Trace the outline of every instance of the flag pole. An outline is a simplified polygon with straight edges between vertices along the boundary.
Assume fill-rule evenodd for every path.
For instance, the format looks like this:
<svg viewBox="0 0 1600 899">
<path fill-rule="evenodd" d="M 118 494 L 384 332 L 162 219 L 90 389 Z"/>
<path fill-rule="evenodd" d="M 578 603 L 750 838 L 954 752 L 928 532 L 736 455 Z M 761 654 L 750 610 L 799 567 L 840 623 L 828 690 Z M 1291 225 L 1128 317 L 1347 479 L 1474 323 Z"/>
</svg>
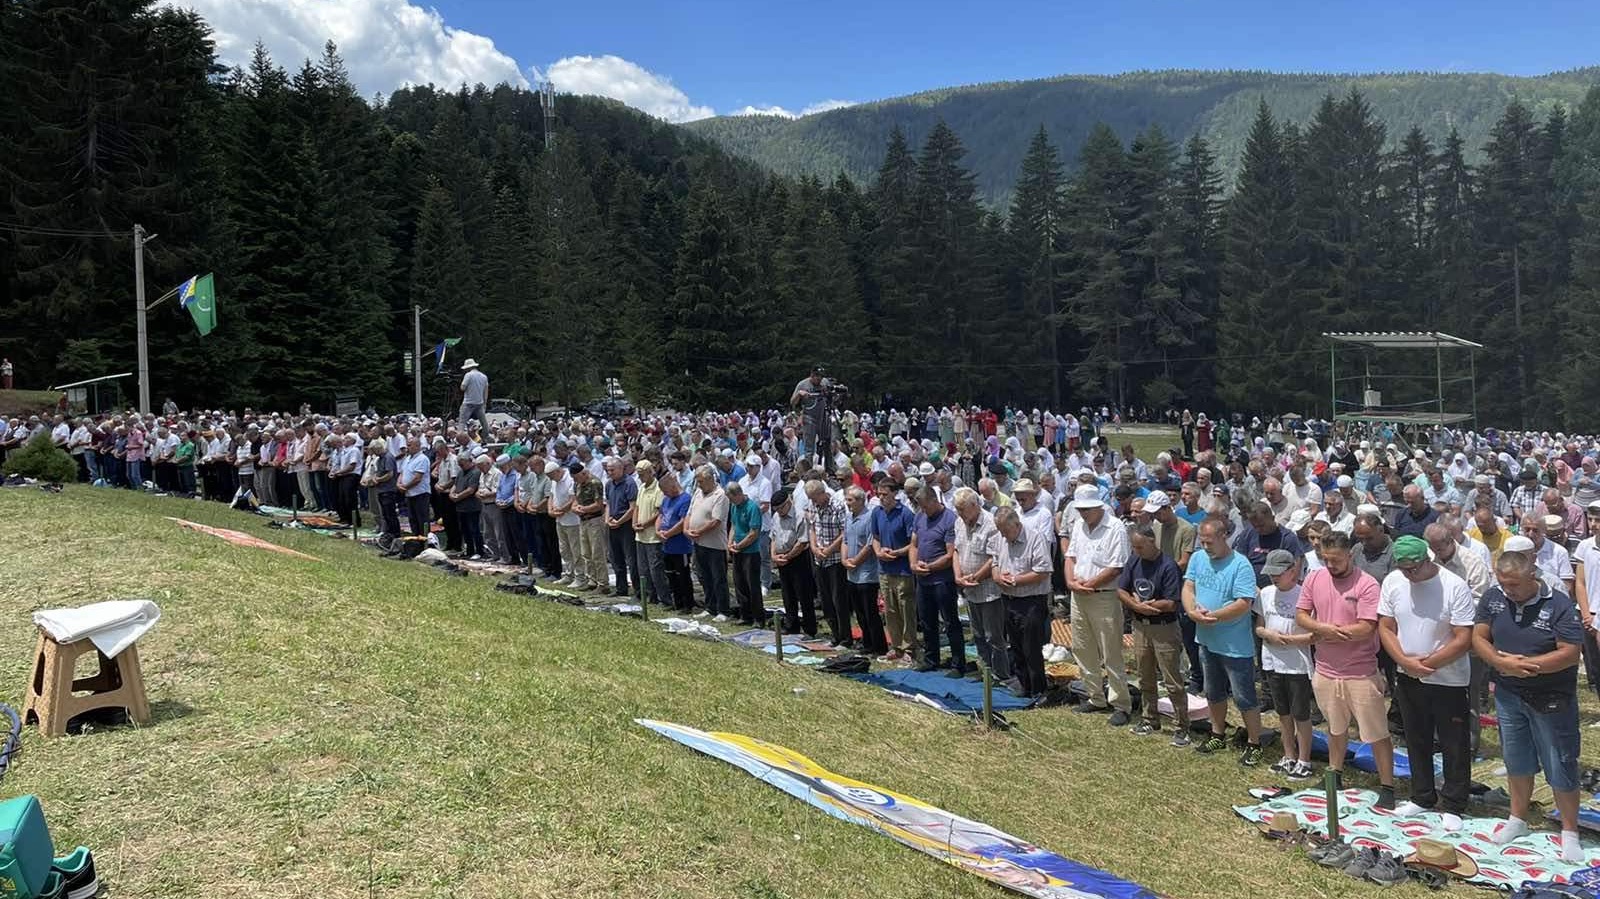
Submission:
<svg viewBox="0 0 1600 899">
<path fill-rule="evenodd" d="M 150 302 L 145 308 L 147 311 L 153 309 L 165 301 L 176 296 L 183 286 L 181 285 L 170 290 L 157 299 Z"/>
<path fill-rule="evenodd" d="M 423 311 L 419 304 L 413 304 L 414 322 L 414 350 L 413 357 L 414 391 L 415 413 L 419 416 L 423 414 L 422 380 L 421 369 L 421 349 L 422 343 L 420 329 L 420 318 Z"/>
</svg>

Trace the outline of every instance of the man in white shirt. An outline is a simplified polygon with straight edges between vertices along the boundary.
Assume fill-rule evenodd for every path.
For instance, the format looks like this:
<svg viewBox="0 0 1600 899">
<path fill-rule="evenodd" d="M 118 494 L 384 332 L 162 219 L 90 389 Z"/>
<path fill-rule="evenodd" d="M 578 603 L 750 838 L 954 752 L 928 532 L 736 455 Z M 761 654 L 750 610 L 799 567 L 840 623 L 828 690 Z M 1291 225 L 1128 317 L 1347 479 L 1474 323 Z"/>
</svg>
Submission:
<svg viewBox="0 0 1600 899">
<path fill-rule="evenodd" d="M 53 426 L 51 430 L 51 438 L 53 443 L 57 448 L 66 449 L 70 443 L 71 429 L 64 416 L 59 415 L 55 417 Z"/>
<path fill-rule="evenodd" d="M 1066 584 L 1071 593 L 1073 649 L 1089 696 L 1077 709 L 1081 712 L 1101 712 L 1116 707 L 1111 722 L 1119 727 L 1130 722 L 1131 702 L 1126 678 L 1122 639 L 1123 615 L 1115 584 L 1132 551 L 1125 524 L 1110 514 L 1096 487 L 1086 484 L 1076 489 L 1071 507 L 1078 514 L 1064 551 Z"/>
<path fill-rule="evenodd" d="M 771 498 L 775 483 L 769 479 L 763 460 L 757 453 L 752 452 L 745 459 L 745 475 L 739 482 L 745 496 L 757 503 L 762 513 L 761 535 L 758 540 L 760 560 L 760 582 L 763 592 L 770 590 L 772 577 L 769 546 L 772 523 Z"/>
<path fill-rule="evenodd" d="M 1587 504 L 1585 511 L 1591 535 L 1580 542 L 1571 555 L 1575 578 L 1575 591 L 1572 597 L 1577 607 L 1584 626 L 1586 639 L 1582 647 L 1582 655 L 1588 682 L 1600 695 L 1600 632 L 1600 579 L 1600 548 L 1595 535 L 1600 532 L 1600 498 Z"/>
<path fill-rule="evenodd" d="M 1530 513 L 1522 516 L 1520 534 L 1533 542 L 1535 551 L 1534 560 L 1536 565 L 1547 577 L 1559 583 L 1552 586 L 1559 586 L 1569 597 L 1574 596 L 1574 575 L 1572 563 L 1566 548 L 1555 541 L 1546 538 L 1546 524 L 1542 515 Z"/>
<path fill-rule="evenodd" d="M 1284 491 L 1294 509 L 1305 509 L 1314 517 L 1323 510 L 1323 492 L 1317 484 L 1308 479 L 1304 459 L 1298 459 L 1289 469 L 1289 483 L 1283 486 Z"/>
<path fill-rule="evenodd" d="M 1322 511 L 1317 513 L 1314 520 L 1327 521 L 1331 529 L 1348 535 L 1352 534 L 1355 521 L 1355 514 L 1347 507 L 1343 494 L 1338 491 L 1331 491 L 1322 495 L 1324 500 L 1324 507 Z"/>
<path fill-rule="evenodd" d="M 1409 750 L 1414 758 L 1432 759 L 1436 746 L 1443 756 L 1443 782 L 1436 790 L 1432 764 L 1415 765 L 1411 773 L 1411 801 L 1395 808 L 1397 816 L 1435 809 L 1459 815 L 1466 811 L 1472 760 L 1468 720 L 1471 715 L 1468 692 L 1471 666 L 1467 657 L 1477 607 L 1467 582 L 1430 560 L 1428 543 L 1419 538 L 1405 535 L 1394 542 L 1393 555 L 1396 567 L 1382 582 L 1378 610 L 1380 643 L 1396 664 L 1394 698 L 1404 723 Z"/>
</svg>

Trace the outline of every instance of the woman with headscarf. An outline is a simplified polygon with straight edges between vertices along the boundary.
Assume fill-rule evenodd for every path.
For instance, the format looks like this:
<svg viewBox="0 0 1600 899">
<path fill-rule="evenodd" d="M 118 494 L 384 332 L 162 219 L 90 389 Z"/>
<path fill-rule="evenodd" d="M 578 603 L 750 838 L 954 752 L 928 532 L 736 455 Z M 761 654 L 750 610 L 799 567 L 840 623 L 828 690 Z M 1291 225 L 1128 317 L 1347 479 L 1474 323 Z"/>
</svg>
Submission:
<svg viewBox="0 0 1600 899">
<path fill-rule="evenodd" d="M 991 462 L 998 460 L 1000 456 L 1000 443 L 999 438 L 995 435 L 989 435 L 985 440 L 984 444 L 985 448 L 984 461 L 986 465 Z"/>
<path fill-rule="evenodd" d="M 1197 417 L 1195 425 L 1196 454 L 1210 451 L 1213 447 L 1213 424 L 1204 412 L 1200 412 Z"/>
</svg>

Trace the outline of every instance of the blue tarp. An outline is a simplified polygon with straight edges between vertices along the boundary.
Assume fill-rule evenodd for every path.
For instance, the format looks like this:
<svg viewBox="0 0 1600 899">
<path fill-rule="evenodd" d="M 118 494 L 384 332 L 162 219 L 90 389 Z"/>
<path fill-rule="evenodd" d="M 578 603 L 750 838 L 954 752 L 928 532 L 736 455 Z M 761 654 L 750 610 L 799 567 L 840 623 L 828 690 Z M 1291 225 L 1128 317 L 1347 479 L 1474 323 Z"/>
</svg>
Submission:
<svg viewBox="0 0 1600 899">
<path fill-rule="evenodd" d="M 981 711 L 983 706 L 983 687 L 981 682 L 946 677 L 942 671 L 923 673 L 908 669 L 901 669 L 849 676 L 854 679 L 893 691 L 916 694 L 930 698 L 951 712 L 962 713 Z M 999 712 L 1030 708 L 1036 703 L 1035 699 L 1019 697 L 998 684 L 993 688 L 992 707 Z"/>
<path fill-rule="evenodd" d="M 1356 769 L 1370 773 L 1377 773 L 1377 768 L 1371 745 L 1355 740 L 1351 740 L 1347 743 L 1346 754 L 1346 762 Z M 1396 778 L 1410 778 L 1409 756 L 1405 749 L 1395 748 L 1394 773 Z M 1326 733 L 1321 731 L 1313 731 L 1313 754 L 1322 757 L 1328 757 L 1328 739 Z M 1434 758 L 1435 773 L 1442 776 L 1442 759 Z"/>
</svg>

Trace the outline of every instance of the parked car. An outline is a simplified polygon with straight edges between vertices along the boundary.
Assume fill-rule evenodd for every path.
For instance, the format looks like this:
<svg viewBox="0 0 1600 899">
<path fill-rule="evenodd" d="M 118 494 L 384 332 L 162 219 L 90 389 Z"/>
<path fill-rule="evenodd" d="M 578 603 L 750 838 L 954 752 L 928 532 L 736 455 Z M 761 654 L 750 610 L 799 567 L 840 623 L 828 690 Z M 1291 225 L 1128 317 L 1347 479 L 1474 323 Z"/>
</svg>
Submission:
<svg viewBox="0 0 1600 899">
<path fill-rule="evenodd" d="M 527 411 L 522 405 L 510 399 L 502 398 L 492 398 L 487 405 L 486 414 L 490 427 L 497 430 L 505 425 L 527 420 Z"/>
<path fill-rule="evenodd" d="M 599 400 L 584 407 L 582 411 L 587 415 L 600 418 L 613 419 L 627 417 L 635 414 L 635 410 L 631 403 L 621 398 Z"/>
</svg>

